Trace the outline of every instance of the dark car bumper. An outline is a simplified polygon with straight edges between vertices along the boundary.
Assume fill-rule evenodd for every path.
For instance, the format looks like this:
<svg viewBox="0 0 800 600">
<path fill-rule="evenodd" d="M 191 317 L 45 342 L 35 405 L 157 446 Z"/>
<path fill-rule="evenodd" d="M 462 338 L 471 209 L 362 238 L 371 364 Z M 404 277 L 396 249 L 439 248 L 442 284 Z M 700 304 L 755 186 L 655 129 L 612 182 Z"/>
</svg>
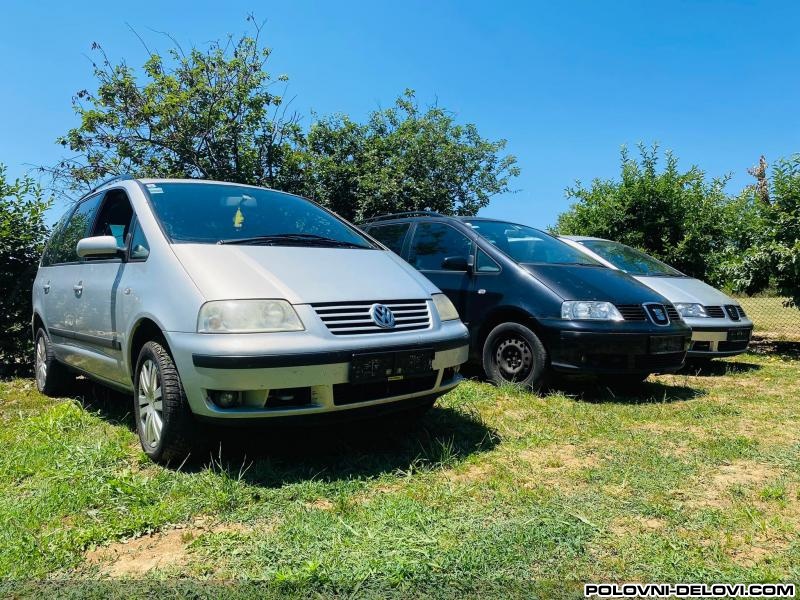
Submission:
<svg viewBox="0 0 800 600">
<path fill-rule="evenodd" d="M 625 331 L 578 329 L 572 324 L 569 329 L 550 329 L 548 346 L 553 369 L 562 373 L 585 374 L 630 374 L 665 373 L 677 371 L 683 366 L 691 339 L 691 330 L 684 325 L 655 330 Z"/>
</svg>

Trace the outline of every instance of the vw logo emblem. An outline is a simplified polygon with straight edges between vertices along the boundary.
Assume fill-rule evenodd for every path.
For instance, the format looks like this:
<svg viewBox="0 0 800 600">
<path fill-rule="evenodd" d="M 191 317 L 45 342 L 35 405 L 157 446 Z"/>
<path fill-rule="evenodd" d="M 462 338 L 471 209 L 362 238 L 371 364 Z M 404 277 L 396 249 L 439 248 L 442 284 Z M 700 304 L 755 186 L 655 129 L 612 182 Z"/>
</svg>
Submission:
<svg viewBox="0 0 800 600">
<path fill-rule="evenodd" d="M 391 310 L 385 305 L 376 303 L 371 306 L 369 313 L 371 318 L 378 327 L 390 329 L 395 327 L 395 317 Z"/>
</svg>

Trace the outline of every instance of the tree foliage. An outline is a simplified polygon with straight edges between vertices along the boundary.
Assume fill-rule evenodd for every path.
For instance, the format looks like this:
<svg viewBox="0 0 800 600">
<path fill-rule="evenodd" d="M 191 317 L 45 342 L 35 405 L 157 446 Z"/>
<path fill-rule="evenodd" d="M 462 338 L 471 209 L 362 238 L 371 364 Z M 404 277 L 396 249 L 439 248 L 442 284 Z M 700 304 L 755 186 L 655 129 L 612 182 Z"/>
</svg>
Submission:
<svg viewBox="0 0 800 600">
<path fill-rule="evenodd" d="M 757 180 L 756 184 L 747 188 L 741 196 L 757 208 L 757 218 L 751 232 L 750 245 L 738 263 L 734 263 L 731 270 L 734 275 L 736 287 L 751 294 L 772 289 L 780 295 L 789 299 L 792 304 L 800 306 L 800 153 L 787 158 L 779 159 L 772 168 L 771 177 L 767 182 L 764 173 L 753 173 Z M 764 171 L 767 166 L 762 163 Z"/>
<path fill-rule="evenodd" d="M 422 110 L 409 89 L 388 109 L 374 111 L 362 124 L 345 115 L 319 118 L 304 132 L 296 115 L 286 116 L 287 103 L 271 86 L 287 77 L 274 78 L 265 68 L 271 51 L 259 43 L 261 29 L 251 19 L 256 34 L 185 51 L 176 43 L 164 54 L 151 52 L 140 73 L 125 63 L 113 64 L 99 45 L 92 45 L 100 59 L 94 64 L 97 91 L 81 90 L 72 101 L 80 122 L 57 141 L 75 154 L 56 165 L 53 172 L 60 187 L 85 188 L 105 177 L 123 173 L 155 177 L 194 177 L 260 185 L 305 194 L 349 218 L 367 217 L 380 212 L 429 208 L 447 213 L 474 214 L 495 194 L 508 190 L 508 180 L 518 174 L 515 157 L 501 154 L 506 142 L 481 138 L 475 125 L 457 124 L 452 114 L 436 105 Z"/>
<path fill-rule="evenodd" d="M 6 176 L 6 168 L 0 163 L 0 290 L 0 312 L 4 320 L 4 332 L 0 339 L 0 376 L 8 376 L 28 369 L 31 349 L 30 321 L 32 313 L 31 298 L 31 289 L 47 233 L 44 217 L 45 211 L 50 207 L 50 201 L 45 198 L 40 187 L 30 178 L 8 182 Z"/>
<path fill-rule="evenodd" d="M 559 216 L 556 229 L 561 234 L 589 235 L 611 239 L 642 249 L 688 274 L 718 284 L 723 283 L 725 276 L 722 257 L 739 252 L 738 246 L 749 244 L 746 231 L 740 228 L 745 215 L 752 212 L 752 204 L 745 199 L 731 200 L 723 191 L 728 178 L 709 179 L 697 165 L 681 172 L 677 158 L 670 152 L 665 152 L 663 169 L 659 169 L 660 156 L 657 146 L 646 147 L 640 144 L 638 159 L 631 157 L 627 149 L 621 149 L 621 178 L 605 180 L 595 179 L 588 188 L 579 183 L 567 190 L 567 196 L 575 201 L 569 210 Z"/>
<path fill-rule="evenodd" d="M 100 59 L 93 63 L 97 91 L 81 90 L 73 98 L 73 107 L 81 122 L 57 141 L 76 155 L 60 162 L 55 169 L 56 178 L 73 188 L 84 188 L 105 177 L 126 173 L 141 176 L 166 177 L 196 177 L 279 187 L 286 157 L 299 130 L 296 117 L 286 115 L 287 106 L 282 96 L 272 92 L 274 84 L 287 81 L 285 76 L 274 77 L 264 68 L 271 51 L 259 44 L 260 27 L 254 24 L 256 34 L 209 44 L 205 49 L 191 48 L 187 53 L 176 43 L 164 55 L 150 51 L 141 74 L 124 62 L 113 64 L 99 44 L 91 46 Z"/>
<path fill-rule="evenodd" d="M 518 175 L 514 156 L 500 156 L 506 141 L 491 141 L 481 137 L 475 124 L 460 125 L 456 123 L 452 114 L 436 105 L 423 110 L 416 101 L 413 90 L 407 90 L 391 108 L 373 111 L 365 123 L 358 123 L 343 115 L 318 120 L 309 128 L 301 150 L 303 191 L 348 219 L 357 219 L 387 212 L 429 209 L 448 214 L 473 215 L 488 203 L 492 195 L 508 191 L 509 178 Z"/>
</svg>

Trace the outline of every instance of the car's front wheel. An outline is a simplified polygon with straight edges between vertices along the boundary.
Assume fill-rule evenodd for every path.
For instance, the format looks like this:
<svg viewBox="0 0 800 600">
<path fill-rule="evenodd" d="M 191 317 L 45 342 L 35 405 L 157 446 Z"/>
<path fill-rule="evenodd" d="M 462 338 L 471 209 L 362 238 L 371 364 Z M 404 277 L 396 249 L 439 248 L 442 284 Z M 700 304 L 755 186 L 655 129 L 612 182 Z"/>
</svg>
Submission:
<svg viewBox="0 0 800 600">
<path fill-rule="evenodd" d="M 496 384 L 511 383 L 519 384 L 534 390 L 540 389 L 544 385 L 548 364 L 548 357 L 546 349 L 536 334 L 529 328 L 519 323 L 509 322 L 496 326 L 487 336 L 483 349 L 482 362 L 487 378 Z"/>
<path fill-rule="evenodd" d="M 34 348 L 34 362 L 35 378 L 37 389 L 42 393 L 49 396 L 56 396 L 65 394 L 69 390 L 70 384 L 74 383 L 74 377 L 68 369 L 55 358 L 50 338 L 44 328 L 39 328 L 36 333 Z"/>
<path fill-rule="evenodd" d="M 150 341 L 143 346 L 138 357 L 134 380 L 134 411 L 139 439 L 144 452 L 153 460 L 161 463 L 180 462 L 192 455 L 196 455 L 202 450 L 200 425 L 193 417 L 176 367 L 172 358 L 165 348 L 158 341 Z"/>
</svg>

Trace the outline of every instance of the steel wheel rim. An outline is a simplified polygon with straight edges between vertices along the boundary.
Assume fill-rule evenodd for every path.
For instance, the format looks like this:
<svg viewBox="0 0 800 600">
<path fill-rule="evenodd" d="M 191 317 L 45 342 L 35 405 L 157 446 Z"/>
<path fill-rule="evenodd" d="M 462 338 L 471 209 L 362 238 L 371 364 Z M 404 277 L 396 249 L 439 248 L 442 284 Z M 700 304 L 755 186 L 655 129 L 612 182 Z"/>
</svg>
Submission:
<svg viewBox="0 0 800 600">
<path fill-rule="evenodd" d="M 40 390 L 45 388 L 47 376 L 47 349 L 44 337 L 40 336 L 36 342 L 35 355 L 35 369 L 37 386 L 38 386 Z"/>
<path fill-rule="evenodd" d="M 533 353 L 530 346 L 523 338 L 511 337 L 502 340 L 497 346 L 495 356 L 501 377 L 508 381 L 523 381 L 528 377 L 533 368 Z"/>
<path fill-rule="evenodd" d="M 160 374 L 156 364 L 152 359 L 147 359 L 143 363 L 139 372 L 138 383 L 139 430 L 142 440 L 151 448 L 156 448 L 160 440 L 163 427 L 163 404 Z"/>
</svg>

